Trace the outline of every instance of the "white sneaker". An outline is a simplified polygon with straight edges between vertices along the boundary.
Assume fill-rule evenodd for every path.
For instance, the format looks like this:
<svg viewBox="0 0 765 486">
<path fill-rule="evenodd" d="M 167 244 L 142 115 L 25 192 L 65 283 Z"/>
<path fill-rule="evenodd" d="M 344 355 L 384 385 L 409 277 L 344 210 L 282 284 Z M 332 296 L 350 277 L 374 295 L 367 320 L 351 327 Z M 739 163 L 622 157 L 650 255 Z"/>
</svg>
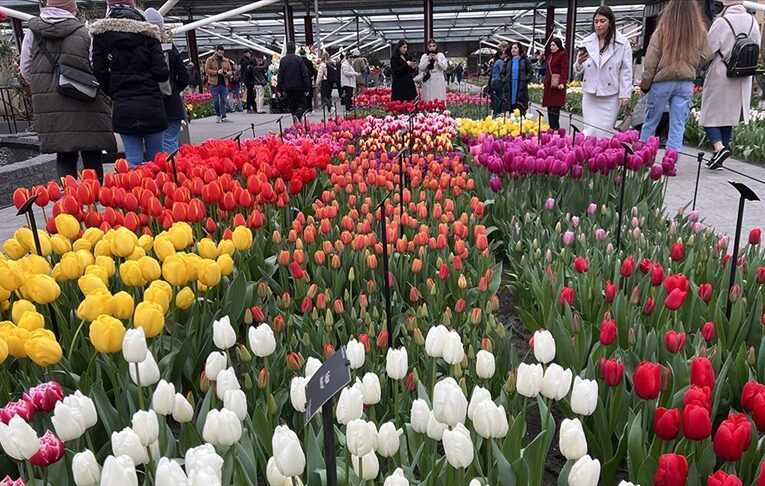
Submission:
<svg viewBox="0 0 765 486">
<path fill-rule="evenodd" d="M 216 117 L 216 123 L 221 123 L 221 117 L 217 116 L 219 117 Z"/>
</svg>

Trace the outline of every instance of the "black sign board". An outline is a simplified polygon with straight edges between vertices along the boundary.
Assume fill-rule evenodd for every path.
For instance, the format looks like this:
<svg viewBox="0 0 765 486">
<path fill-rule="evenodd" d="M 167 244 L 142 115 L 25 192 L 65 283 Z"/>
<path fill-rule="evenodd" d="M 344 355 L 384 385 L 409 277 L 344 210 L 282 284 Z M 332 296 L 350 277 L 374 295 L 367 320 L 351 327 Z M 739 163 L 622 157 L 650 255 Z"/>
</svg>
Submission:
<svg viewBox="0 0 765 486">
<path fill-rule="evenodd" d="M 331 357 L 326 361 L 312 377 L 306 386 L 306 394 L 307 402 L 305 416 L 305 422 L 308 423 L 321 408 L 326 403 L 336 394 L 351 382 L 350 363 L 347 358 L 345 345 L 343 346 Z"/>
</svg>

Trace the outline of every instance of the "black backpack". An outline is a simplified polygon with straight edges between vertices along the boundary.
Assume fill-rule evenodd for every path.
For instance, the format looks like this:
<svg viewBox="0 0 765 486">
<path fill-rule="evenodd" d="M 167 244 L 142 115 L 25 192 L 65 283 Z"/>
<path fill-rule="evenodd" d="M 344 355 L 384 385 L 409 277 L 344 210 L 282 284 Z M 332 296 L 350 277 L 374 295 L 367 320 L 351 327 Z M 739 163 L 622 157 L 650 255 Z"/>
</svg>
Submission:
<svg viewBox="0 0 765 486">
<path fill-rule="evenodd" d="M 339 78 L 337 71 L 333 63 L 332 62 L 328 62 L 327 64 L 326 62 L 327 70 L 327 80 L 331 83 L 337 83 Z"/>
<path fill-rule="evenodd" d="M 735 42 L 729 59 L 723 61 L 727 69 L 727 77 L 732 78 L 739 78 L 753 76 L 756 72 L 759 59 L 759 52 L 760 48 L 758 44 L 750 39 L 749 36 L 754 26 L 754 18 L 751 19 L 752 24 L 747 34 L 741 33 L 737 35 L 731 23 L 725 16 L 721 17 L 726 21 L 735 37 Z"/>
</svg>

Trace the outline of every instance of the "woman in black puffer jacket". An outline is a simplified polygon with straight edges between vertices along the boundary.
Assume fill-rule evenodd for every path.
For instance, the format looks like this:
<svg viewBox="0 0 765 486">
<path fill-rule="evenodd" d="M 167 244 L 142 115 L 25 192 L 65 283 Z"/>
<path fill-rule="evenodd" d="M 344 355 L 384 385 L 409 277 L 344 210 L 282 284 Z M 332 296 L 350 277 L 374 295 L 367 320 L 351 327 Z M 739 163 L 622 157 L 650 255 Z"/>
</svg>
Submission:
<svg viewBox="0 0 765 486">
<path fill-rule="evenodd" d="M 126 156 L 131 168 L 141 164 L 146 160 L 153 160 L 155 155 L 163 150 L 163 132 L 169 127 L 159 83 L 169 80 L 169 71 L 161 48 L 159 28 L 145 21 L 144 17 L 135 7 L 133 0 L 108 0 L 107 18 L 94 22 L 90 30 L 92 40 L 92 60 L 94 73 L 104 91 L 112 98 L 114 131 L 120 135 L 124 143 Z"/>
</svg>

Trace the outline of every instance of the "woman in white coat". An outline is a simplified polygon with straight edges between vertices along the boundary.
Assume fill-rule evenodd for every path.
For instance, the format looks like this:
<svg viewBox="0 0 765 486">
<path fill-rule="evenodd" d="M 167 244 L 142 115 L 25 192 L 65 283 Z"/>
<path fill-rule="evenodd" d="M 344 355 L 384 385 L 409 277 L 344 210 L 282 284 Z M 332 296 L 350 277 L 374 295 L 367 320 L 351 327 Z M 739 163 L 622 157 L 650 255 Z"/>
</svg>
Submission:
<svg viewBox="0 0 765 486">
<path fill-rule="evenodd" d="M 613 11 L 608 6 L 602 6 L 597 9 L 593 18 L 594 32 L 583 40 L 586 51 L 581 53 L 574 65 L 574 72 L 583 74 L 583 102 L 584 134 L 590 136 L 603 137 L 610 136 L 613 131 L 620 107 L 628 105 L 631 97 L 633 80 L 631 47 L 627 38 L 617 31 Z"/>
<path fill-rule="evenodd" d="M 744 123 L 749 123 L 752 85 L 752 77 L 730 78 L 726 75 L 727 70 L 724 60 L 729 58 L 734 48 L 736 34 L 747 34 L 750 39 L 759 44 L 760 40 L 760 29 L 753 16 L 747 13 L 743 5 L 743 0 L 722 0 L 725 8 L 711 26 L 707 36 L 708 47 L 713 57 L 706 76 L 703 88 L 701 110 L 699 124 L 706 128 L 708 137 L 714 146 L 714 154 L 707 166 L 713 170 L 722 169 L 722 164 L 731 154 L 729 146 L 733 127 L 739 124 L 743 118 Z"/>
<path fill-rule="evenodd" d="M 419 66 L 419 70 L 422 75 L 422 97 L 424 101 L 432 101 L 439 100 L 446 101 L 446 81 L 444 73 L 448 66 L 446 58 L 443 54 L 438 52 L 438 47 L 435 40 L 430 40 L 427 45 L 427 52 L 421 56 Z"/>
<path fill-rule="evenodd" d="M 356 72 L 353 67 L 351 56 L 347 56 L 342 60 L 340 78 L 340 82 L 342 91 L 341 94 L 341 100 L 348 111 L 353 110 L 353 103 L 354 89 L 356 85 Z"/>
</svg>

